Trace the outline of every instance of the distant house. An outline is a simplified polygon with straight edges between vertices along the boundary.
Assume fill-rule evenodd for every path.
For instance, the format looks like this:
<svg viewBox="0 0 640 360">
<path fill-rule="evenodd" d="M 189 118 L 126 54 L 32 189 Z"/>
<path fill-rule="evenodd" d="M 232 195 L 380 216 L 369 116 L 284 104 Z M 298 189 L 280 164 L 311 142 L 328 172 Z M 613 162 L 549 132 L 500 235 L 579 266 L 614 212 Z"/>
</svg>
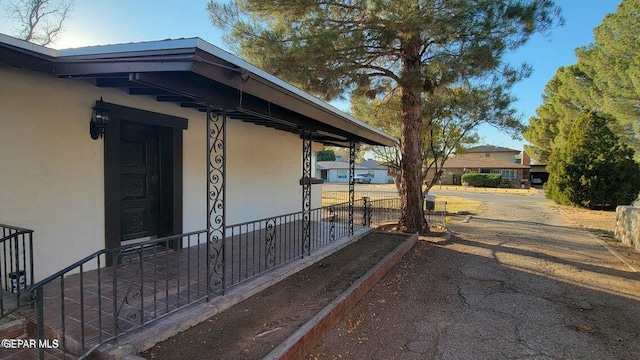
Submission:
<svg viewBox="0 0 640 360">
<path fill-rule="evenodd" d="M 472 172 L 485 173 L 496 173 L 501 174 L 503 180 L 514 182 L 514 185 L 519 184 L 520 180 L 529 178 L 530 166 L 515 163 L 498 159 L 477 157 L 470 158 L 452 158 L 447 160 L 443 167 L 443 173 L 440 179 L 442 184 L 457 185 L 461 185 L 461 176 L 466 173 Z M 433 178 L 428 176 L 427 178 Z"/>
<path fill-rule="evenodd" d="M 372 180 L 372 183 L 379 184 L 393 183 L 393 178 L 389 175 L 388 170 L 388 166 L 380 165 L 378 161 L 371 159 L 358 164 L 367 168 Z"/>
<path fill-rule="evenodd" d="M 516 162 L 518 157 L 522 152 L 518 150 L 492 145 L 482 145 L 467 149 L 462 153 L 456 155 L 456 158 L 489 158 L 512 162 Z"/>
<path fill-rule="evenodd" d="M 443 184 L 461 185 L 461 176 L 466 173 L 472 172 L 487 173 L 497 173 L 502 175 L 502 180 L 511 181 L 515 187 L 520 184 L 521 179 L 530 179 L 531 173 L 530 158 L 526 152 L 492 145 L 483 145 L 467 149 L 463 152 L 456 155 L 445 162 L 442 168 L 443 172 L 440 181 Z M 432 179 L 434 176 L 435 169 L 431 169 L 426 179 Z"/>
<path fill-rule="evenodd" d="M 334 183 L 348 183 L 349 179 L 349 163 L 344 161 L 318 161 L 316 164 L 316 176 L 327 182 Z M 374 160 L 368 160 L 360 164 L 355 164 L 355 174 L 369 174 L 371 178 L 371 183 L 376 184 L 386 184 L 392 182 L 392 178 L 388 174 L 388 170 L 386 166 L 381 166 Z"/>
<path fill-rule="evenodd" d="M 318 161 L 316 164 L 316 176 L 318 176 L 322 179 L 327 182 L 334 183 L 349 183 L 349 162 L 339 161 Z M 355 164 L 355 174 L 368 173 L 369 169 L 361 165 Z"/>
</svg>

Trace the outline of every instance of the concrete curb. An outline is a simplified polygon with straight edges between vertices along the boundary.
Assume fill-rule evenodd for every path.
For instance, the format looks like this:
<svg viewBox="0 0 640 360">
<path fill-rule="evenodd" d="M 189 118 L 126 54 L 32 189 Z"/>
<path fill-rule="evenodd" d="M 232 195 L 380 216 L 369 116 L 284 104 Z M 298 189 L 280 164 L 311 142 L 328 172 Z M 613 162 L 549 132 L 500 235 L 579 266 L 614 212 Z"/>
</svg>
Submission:
<svg viewBox="0 0 640 360">
<path fill-rule="evenodd" d="M 335 327 L 366 294 L 418 241 L 418 233 L 412 235 L 365 274 L 293 334 L 267 355 L 264 359 L 302 359 Z"/>
</svg>

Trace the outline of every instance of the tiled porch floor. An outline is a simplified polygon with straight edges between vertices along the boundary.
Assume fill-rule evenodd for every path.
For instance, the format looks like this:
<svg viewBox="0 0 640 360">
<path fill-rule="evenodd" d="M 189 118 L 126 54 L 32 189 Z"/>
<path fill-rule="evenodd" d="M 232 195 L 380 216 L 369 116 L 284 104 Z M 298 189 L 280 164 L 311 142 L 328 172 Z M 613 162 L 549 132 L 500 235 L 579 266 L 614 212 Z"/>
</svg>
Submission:
<svg viewBox="0 0 640 360">
<path fill-rule="evenodd" d="M 192 303 L 206 300 L 210 283 L 214 289 L 210 296 L 215 296 L 222 293 L 222 275 L 223 271 L 227 289 L 274 267 L 300 257 L 302 253 L 302 221 L 294 222 L 261 229 L 235 229 L 233 235 L 225 239 L 225 265 L 214 266 L 215 256 L 210 256 L 212 260 L 209 264 L 207 258 L 206 234 L 187 239 L 178 239 L 171 243 L 160 243 L 158 247 L 137 248 L 115 255 L 117 266 L 101 267 L 96 269 L 98 259 L 75 274 L 54 280 L 43 288 L 45 339 L 59 339 L 61 348 L 65 347 L 67 358 L 73 358 L 114 337 L 122 334 Z M 312 251 L 348 234 L 347 224 L 338 222 L 312 221 L 310 246 Z M 21 312 L 31 323 L 28 338 L 36 338 L 36 310 L 25 307 Z M 181 242 L 183 247 L 176 250 L 171 248 Z M 101 266 L 107 262 L 103 256 L 99 261 Z M 208 266 L 213 278 L 208 278 Z M 356 231 L 362 225 L 355 225 Z"/>
</svg>

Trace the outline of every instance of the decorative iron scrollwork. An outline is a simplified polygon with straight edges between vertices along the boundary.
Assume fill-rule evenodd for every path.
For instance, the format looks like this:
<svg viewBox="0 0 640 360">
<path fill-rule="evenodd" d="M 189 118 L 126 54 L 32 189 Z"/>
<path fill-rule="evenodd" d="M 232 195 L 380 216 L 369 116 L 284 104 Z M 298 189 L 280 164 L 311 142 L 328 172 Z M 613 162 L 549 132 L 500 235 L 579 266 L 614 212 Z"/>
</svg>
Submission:
<svg viewBox="0 0 640 360">
<path fill-rule="evenodd" d="M 303 187 L 302 191 L 303 199 L 302 203 L 303 213 L 303 254 L 307 255 L 310 254 L 311 248 L 311 175 L 312 141 L 312 137 L 311 132 L 303 131 L 303 158 L 302 181 Z"/>
<path fill-rule="evenodd" d="M 224 289 L 224 274 L 225 270 L 224 263 L 225 216 L 225 158 L 226 148 L 225 144 L 226 122 L 226 113 L 218 114 L 214 114 L 209 106 L 207 108 L 207 121 L 208 175 L 207 192 L 208 222 L 209 286 L 211 292 L 218 293 Z"/>
<path fill-rule="evenodd" d="M 355 192 L 354 178 L 355 176 L 355 142 L 350 140 L 349 155 L 349 209 L 348 222 L 349 236 L 353 235 L 354 231 L 354 214 Z"/>
<path fill-rule="evenodd" d="M 335 233 L 335 209 L 332 205 L 330 208 L 329 206 L 329 238 L 332 243 L 335 239 L 336 234 Z"/>
<path fill-rule="evenodd" d="M 265 226 L 265 265 L 268 270 L 274 266 L 275 266 L 276 260 L 275 237 L 276 231 L 276 218 L 268 219 Z"/>
<path fill-rule="evenodd" d="M 363 207 L 364 205 L 363 214 L 363 221 L 362 225 L 365 226 L 371 225 L 370 224 L 370 215 L 369 211 L 370 206 L 369 197 L 363 197 Z"/>
<path fill-rule="evenodd" d="M 142 284 L 131 280 L 127 283 L 124 277 L 118 277 L 118 281 L 124 281 L 124 284 L 120 283 L 117 284 L 118 289 L 125 288 L 126 290 L 122 295 L 118 294 L 118 304 L 116 310 L 116 326 L 118 330 L 123 331 L 129 330 L 135 326 L 140 325 L 144 322 L 143 311 Z M 135 264 L 141 264 L 142 258 L 142 248 L 138 248 L 130 250 L 117 252 L 117 268 L 113 271 L 123 270 Z M 141 267 L 134 267 L 136 271 L 125 278 L 134 279 L 140 279 L 140 275 Z M 125 270 L 128 273 L 132 270 Z"/>
</svg>

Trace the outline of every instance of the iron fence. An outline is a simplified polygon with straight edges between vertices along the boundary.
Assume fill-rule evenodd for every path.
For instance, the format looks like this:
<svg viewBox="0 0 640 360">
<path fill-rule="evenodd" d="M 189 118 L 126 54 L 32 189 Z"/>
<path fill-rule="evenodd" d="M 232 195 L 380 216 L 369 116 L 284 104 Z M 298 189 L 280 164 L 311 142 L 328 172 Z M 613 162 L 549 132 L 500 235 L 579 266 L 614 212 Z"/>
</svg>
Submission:
<svg viewBox="0 0 640 360">
<path fill-rule="evenodd" d="M 29 287 L 22 296 L 23 302 L 33 304 L 34 308 L 23 312 L 37 324 L 28 336 L 40 340 L 58 338 L 63 356 L 84 357 L 105 343 L 192 304 L 220 295 L 226 290 L 258 275 L 311 253 L 366 226 L 365 200 L 354 201 L 353 208 L 344 203 L 311 210 L 307 219 L 304 212 L 294 213 L 238 224 L 226 227 L 221 261 L 212 262 L 213 252 L 207 229 L 98 251 Z M 218 283 L 217 273 L 223 273 L 222 286 Z M 45 349 L 39 349 L 39 357 L 44 358 Z M 350 219 L 351 210 L 358 214 Z M 310 236 L 302 236 L 306 228 Z M 221 265 L 222 271 L 213 268 Z"/>
<path fill-rule="evenodd" d="M 104 343 L 210 296 L 208 276 L 207 230 L 194 232 L 147 241 L 136 244 L 101 250 L 79 261 L 35 284 L 28 289 L 28 300 L 35 304 L 35 308 L 25 312 L 26 316 L 35 320 L 37 333 L 28 335 L 39 340 L 57 338 L 64 356 L 80 356 L 88 354 Z M 44 358 L 44 349 L 39 349 L 39 358 Z"/>
<path fill-rule="evenodd" d="M 368 198 L 373 201 L 378 200 L 399 198 L 399 195 L 397 191 L 354 191 L 354 197 L 358 199 L 364 198 Z M 323 191 L 322 196 L 322 205 L 325 206 L 342 203 L 349 202 L 349 191 Z"/>
<path fill-rule="evenodd" d="M 385 198 L 387 199 L 369 200 L 370 205 L 367 207 L 369 215 L 368 216 L 368 223 L 373 227 L 381 226 L 386 224 L 395 223 L 399 221 L 401 214 L 400 198 Z M 425 217 L 429 225 L 436 226 L 445 226 L 446 228 L 447 222 L 446 201 L 436 201 L 432 203 L 425 202 Z"/>
<path fill-rule="evenodd" d="M 23 294 L 28 286 L 32 285 L 34 281 L 33 256 L 33 231 L 9 225 L 0 224 L 0 285 L 3 291 L 0 291 L 0 318 L 5 316 L 25 305 L 23 298 Z"/>
<path fill-rule="evenodd" d="M 231 226 L 227 228 L 227 236 L 225 244 L 225 261 L 228 269 L 225 282 L 227 286 L 233 286 L 269 270 L 306 255 L 338 239 L 348 236 L 352 233 L 349 224 L 349 203 L 341 203 L 311 210 L 310 215 L 310 232 L 309 243 L 305 245 L 304 226 L 304 214 L 301 212 L 272 217 Z M 364 222 L 356 219 L 363 219 L 364 215 L 355 218 L 353 225 L 354 232 L 365 226 Z M 354 205 L 354 210 L 364 214 L 364 205 L 363 200 L 355 200 Z"/>
<path fill-rule="evenodd" d="M 354 201 L 352 208 L 348 202 L 338 203 L 304 212 L 292 213 L 234 225 L 226 227 L 221 262 L 214 262 L 207 229 L 98 251 L 33 285 L 33 264 L 32 231 L 3 225 L 4 261 L 1 265 L 3 287 L 14 278 L 9 275 L 23 268 L 27 269 L 25 288 L 16 288 L 16 301 L 20 304 L 33 304 L 33 308 L 23 312 L 37 324 L 28 335 L 39 340 L 57 338 L 64 356 L 86 356 L 104 343 L 197 302 L 208 300 L 221 294 L 226 290 L 265 272 L 307 255 L 333 242 L 368 226 L 373 227 L 400 219 L 400 198 L 364 198 Z M 430 224 L 446 224 L 446 202 L 437 201 L 426 208 L 425 213 Z M 214 273 L 221 272 L 213 266 L 222 266 L 223 279 L 220 287 Z M 44 359 L 44 349 L 39 349 L 39 356 Z"/>
</svg>

